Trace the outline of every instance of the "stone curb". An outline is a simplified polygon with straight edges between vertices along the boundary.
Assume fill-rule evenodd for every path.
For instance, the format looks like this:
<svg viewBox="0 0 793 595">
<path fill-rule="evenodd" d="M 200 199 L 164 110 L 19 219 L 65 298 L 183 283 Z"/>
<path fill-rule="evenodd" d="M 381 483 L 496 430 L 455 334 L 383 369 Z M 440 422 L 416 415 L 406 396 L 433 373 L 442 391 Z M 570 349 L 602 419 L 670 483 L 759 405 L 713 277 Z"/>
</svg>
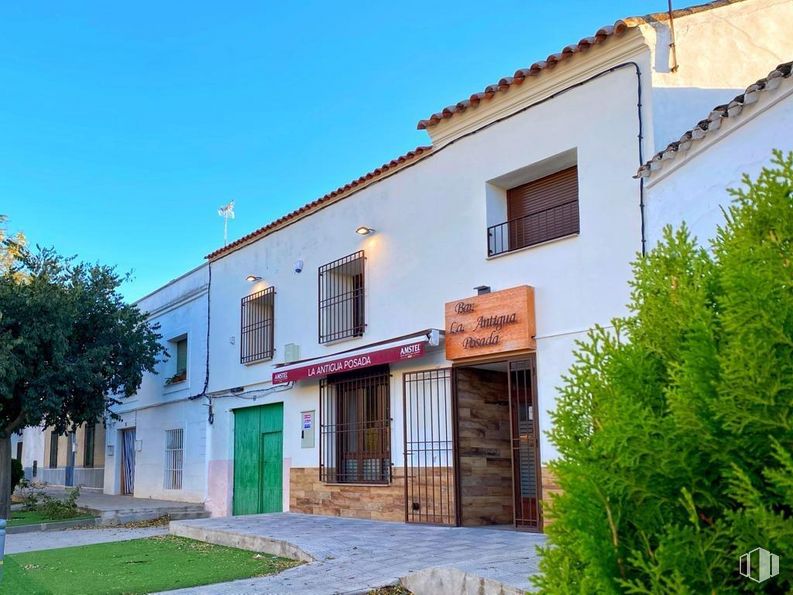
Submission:
<svg viewBox="0 0 793 595">
<path fill-rule="evenodd" d="M 289 542 L 256 535 L 243 535 L 234 531 L 201 527 L 184 521 L 171 521 L 169 525 L 169 534 L 214 544 L 278 556 L 309 563 L 317 561 L 314 557 L 299 547 Z"/>
<path fill-rule="evenodd" d="M 99 518 L 85 518 L 81 519 L 75 519 L 43 523 L 36 523 L 24 525 L 8 527 L 5 534 L 14 534 L 53 531 L 58 531 L 80 527 L 90 528 L 98 525 Z"/>
</svg>

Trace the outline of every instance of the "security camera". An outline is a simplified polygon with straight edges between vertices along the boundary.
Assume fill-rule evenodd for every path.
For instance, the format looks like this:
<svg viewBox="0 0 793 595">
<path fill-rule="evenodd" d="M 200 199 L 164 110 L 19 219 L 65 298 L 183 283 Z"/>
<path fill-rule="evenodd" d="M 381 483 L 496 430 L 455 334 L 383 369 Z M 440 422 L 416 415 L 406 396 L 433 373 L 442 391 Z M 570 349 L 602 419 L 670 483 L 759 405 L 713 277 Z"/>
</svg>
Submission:
<svg viewBox="0 0 793 595">
<path fill-rule="evenodd" d="M 303 269 L 304 264 L 302 258 L 301 260 L 297 260 L 294 265 L 294 269 L 296 273 L 301 273 Z"/>
</svg>

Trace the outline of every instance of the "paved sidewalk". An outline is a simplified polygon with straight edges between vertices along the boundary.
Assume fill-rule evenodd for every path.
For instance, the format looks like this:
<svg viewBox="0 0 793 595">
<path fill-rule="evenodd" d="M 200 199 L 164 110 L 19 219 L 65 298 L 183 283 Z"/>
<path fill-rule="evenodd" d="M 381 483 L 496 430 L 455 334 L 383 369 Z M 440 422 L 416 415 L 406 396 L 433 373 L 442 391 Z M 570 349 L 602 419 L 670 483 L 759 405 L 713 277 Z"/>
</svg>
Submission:
<svg viewBox="0 0 793 595">
<path fill-rule="evenodd" d="M 5 554 L 10 554 L 53 549 L 85 545 L 129 540 L 168 534 L 168 529 L 164 527 L 152 527 L 135 529 L 117 528 L 75 530 L 13 534 L 6 536 Z"/>
<path fill-rule="evenodd" d="M 536 546 L 544 543 L 544 536 L 502 529 L 437 527 L 287 513 L 171 522 L 171 533 L 201 539 L 206 541 L 272 553 L 289 554 L 293 557 L 314 561 L 270 577 L 262 577 L 175 591 L 181 595 L 266 593 L 271 594 L 321 594 L 365 592 L 369 589 L 396 583 L 401 578 L 421 570 L 415 583 L 423 587 L 416 592 L 459 592 L 459 585 L 466 584 L 466 592 L 522 593 L 530 588 L 529 576 L 537 571 L 538 555 Z M 453 589 L 448 588 L 451 580 L 456 581 Z"/>
</svg>

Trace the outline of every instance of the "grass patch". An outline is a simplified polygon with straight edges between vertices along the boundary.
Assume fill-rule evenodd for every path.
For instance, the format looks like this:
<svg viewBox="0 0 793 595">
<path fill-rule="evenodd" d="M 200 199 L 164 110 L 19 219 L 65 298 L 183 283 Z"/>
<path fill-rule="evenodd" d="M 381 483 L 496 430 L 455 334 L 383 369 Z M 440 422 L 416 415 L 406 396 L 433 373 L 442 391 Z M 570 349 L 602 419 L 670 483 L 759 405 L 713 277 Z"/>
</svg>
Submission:
<svg viewBox="0 0 793 595">
<path fill-rule="evenodd" d="M 95 516 L 79 511 L 75 512 L 73 515 L 59 518 L 51 518 L 46 514 L 39 511 L 33 510 L 31 511 L 15 511 L 11 513 L 11 517 L 7 524 L 8 527 L 22 526 L 25 525 L 45 523 L 79 519 L 93 519 Z"/>
<path fill-rule="evenodd" d="M 0 594 L 46 595 L 138 594 L 203 585 L 277 573 L 300 563 L 288 559 L 171 536 L 162 536 L 143 539 L 17 554 L 6 556 Z"/>
</svg>

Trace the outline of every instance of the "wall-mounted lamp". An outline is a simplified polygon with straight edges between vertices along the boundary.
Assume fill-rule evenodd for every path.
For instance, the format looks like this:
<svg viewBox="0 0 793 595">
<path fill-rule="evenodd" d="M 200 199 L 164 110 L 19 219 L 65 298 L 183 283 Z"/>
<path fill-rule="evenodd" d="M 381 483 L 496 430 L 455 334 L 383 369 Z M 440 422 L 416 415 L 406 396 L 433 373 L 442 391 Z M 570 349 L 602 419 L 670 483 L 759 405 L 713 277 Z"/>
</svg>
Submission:
<svg viewBox="0 0 793 595">
<path fill-rule="evenodd" d="M 356 233 L 360 235 L 364 236 L 372 234 L 375 230 L 372 228 L 365 226 L 360 226 L 356 229 Z"/>
<path fill-rule="evenodd" d="M 490 293 L 492 287 L 488 286 L 482 285 L 474 288 L 474 289 L 477 293 L 477 295 L 482 295 Z"/>
<path fill-rule="evenodd" d="M 246 281 L 253 283 L 252 282 L 260 281 L 262 278 L 261 276 L 257 276 L 252 274 L 250 274 L 246 276 Z"/>
</svg>

